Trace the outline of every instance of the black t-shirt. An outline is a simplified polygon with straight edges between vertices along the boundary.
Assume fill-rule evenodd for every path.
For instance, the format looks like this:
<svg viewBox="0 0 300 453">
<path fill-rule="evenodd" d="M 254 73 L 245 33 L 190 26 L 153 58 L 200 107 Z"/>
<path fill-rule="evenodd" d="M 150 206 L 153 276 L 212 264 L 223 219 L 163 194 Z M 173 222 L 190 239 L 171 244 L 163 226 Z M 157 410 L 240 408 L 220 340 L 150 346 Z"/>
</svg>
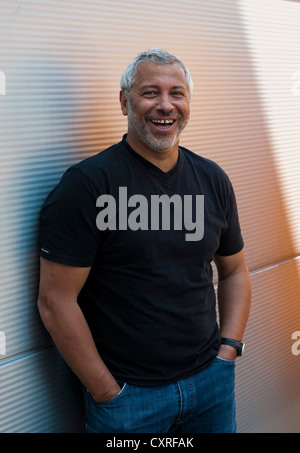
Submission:
<svg viewBox="0 0 300 453">
<path fill-rule="evenodd" d="M 238 253 L 243 247 L 234 192 L 228 177 L 218 165 L 180 146 L 177 164 L 167 174 L 139 155 L 128 145 L 125 136 L 121 142 L 67 169 L 59 183 L 49 195 L 42 209 L 40 253 L 43 258 L 68 265 L 91 268 L 87 281 L 79 295 L 78 300 L 89 325 L 99 353 L 114 376 L 129 383 L 140 385 L 157 385 L 169 383 L 189 376 L 208 366 L 217 354 L 220 343 L 219 330 L 216 321 L 215 293 L 213 284 L 211 263 L 216 253 L 223 256 Z"/>
</svg>

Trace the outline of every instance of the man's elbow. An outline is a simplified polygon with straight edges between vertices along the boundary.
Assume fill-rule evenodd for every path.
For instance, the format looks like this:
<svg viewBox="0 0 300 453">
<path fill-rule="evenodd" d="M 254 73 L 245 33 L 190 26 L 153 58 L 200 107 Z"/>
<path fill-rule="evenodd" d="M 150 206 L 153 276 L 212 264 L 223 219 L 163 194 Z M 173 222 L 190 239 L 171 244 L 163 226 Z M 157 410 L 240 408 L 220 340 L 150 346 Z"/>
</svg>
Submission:
<svg viewBox="0 0 300 453">
<path fill-rule="evenodd" d="M 37 303 L 37 307 L 42 321 L 48 331 L 51 330 L 51 327 L 54 321 L 55 315 L 55 306 L 56 304 L 52 297 L 46 293 L 44 293 L 40 292 L 38 298 Z"/>
</svg>

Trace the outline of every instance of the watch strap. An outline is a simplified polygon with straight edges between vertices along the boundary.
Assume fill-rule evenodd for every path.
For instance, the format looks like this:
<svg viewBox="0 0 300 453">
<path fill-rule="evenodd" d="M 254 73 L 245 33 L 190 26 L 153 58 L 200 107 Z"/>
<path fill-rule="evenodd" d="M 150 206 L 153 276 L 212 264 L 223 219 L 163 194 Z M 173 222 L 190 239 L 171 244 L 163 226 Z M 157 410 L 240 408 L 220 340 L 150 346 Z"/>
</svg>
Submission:
<svg viewBox="0 0 300 453">
<path fill-rule="evenodd" d="M 240 341 L 229 338 L 221 338 L 221 344 L 229 345 L 237 350 L 237 355 L 240 356 L 242 355 L 244 348 L 244 344 L 241 342 Z"/>
</svg>

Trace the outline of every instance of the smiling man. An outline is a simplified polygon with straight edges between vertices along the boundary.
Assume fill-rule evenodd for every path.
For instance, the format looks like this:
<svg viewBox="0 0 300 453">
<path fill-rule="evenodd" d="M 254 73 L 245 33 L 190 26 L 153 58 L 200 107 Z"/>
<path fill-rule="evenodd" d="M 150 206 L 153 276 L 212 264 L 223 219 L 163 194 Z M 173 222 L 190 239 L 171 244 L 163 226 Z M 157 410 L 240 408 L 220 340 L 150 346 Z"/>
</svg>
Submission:
<svg viewBox="0 0 300 453">
<path fill-rule="evenodd" d="M 156 163 L 158 157 L 155 152 L 167 154 L 160 157 L 160 162 L 168 160 L 167 167 L 174 165 L 178 157 L 178 146 L 180 134 L 188 123 L 190 112 L 190 88 L 187 83 L 184 71 L 178 64 L 168 65 L 161 65 L 145 62 L 140 65 L 136 77 L 136 81 L 129 94 L 125 88 L 120 94 L 120 98 L 123 115 L 128 115 L 128 129 L 127 142 L 147 159 Z"/>
<path fill-rule="evenodd" d="M 185 65 L 173 55 L 161 49 L 152 49 L 138 55 L 122 74 L 120 100 L 122 113 L 128 117 L 128 131 L 121 142 L 71 167 L 49 195 L 42 209 L 40 251 L 41 256 L 40 287 L 38 305 L 42 319 L 63 357 L 83 384 L 87 433 L 198 433 L 235 432 L 234 370 L 236 357 L 241 355 L 243 350 L 242 338 L 249 314 L 251 289 L 234 193 L 229 178 L 219 166 L 179 145 L 180 134 L 189 121 L 192 79 Z M 216 263 L 218 279 L 219 326 L 216 315 L 216 299 L 212 276 L 212 260 Z"/>
</svg>

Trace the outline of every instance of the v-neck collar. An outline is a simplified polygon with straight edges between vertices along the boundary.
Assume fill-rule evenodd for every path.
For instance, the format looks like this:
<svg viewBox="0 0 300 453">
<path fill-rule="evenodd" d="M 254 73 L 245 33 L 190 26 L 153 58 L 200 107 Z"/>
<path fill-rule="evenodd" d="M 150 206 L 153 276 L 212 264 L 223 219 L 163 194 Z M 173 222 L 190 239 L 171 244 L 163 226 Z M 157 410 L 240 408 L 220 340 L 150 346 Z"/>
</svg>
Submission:
<svg viewBox="0 0 300 453">
<path fill-rule="evenodd" d="M 179 152 L 177 161 L 175 165 L 167 172 L 165 172 L 155 165 L 143 157 L 135 151 L 133 149 L 128 143 L 126 139 L 127 134 L 125 134 L 122 140 L 126 150 L 142 165 L 153 173 L 157 175 L 158 177 L 166 182 L 168 182 L 178 171 L 181 166 L 182 162 L 182 154 L 179 146 Z"/>
</svg>

